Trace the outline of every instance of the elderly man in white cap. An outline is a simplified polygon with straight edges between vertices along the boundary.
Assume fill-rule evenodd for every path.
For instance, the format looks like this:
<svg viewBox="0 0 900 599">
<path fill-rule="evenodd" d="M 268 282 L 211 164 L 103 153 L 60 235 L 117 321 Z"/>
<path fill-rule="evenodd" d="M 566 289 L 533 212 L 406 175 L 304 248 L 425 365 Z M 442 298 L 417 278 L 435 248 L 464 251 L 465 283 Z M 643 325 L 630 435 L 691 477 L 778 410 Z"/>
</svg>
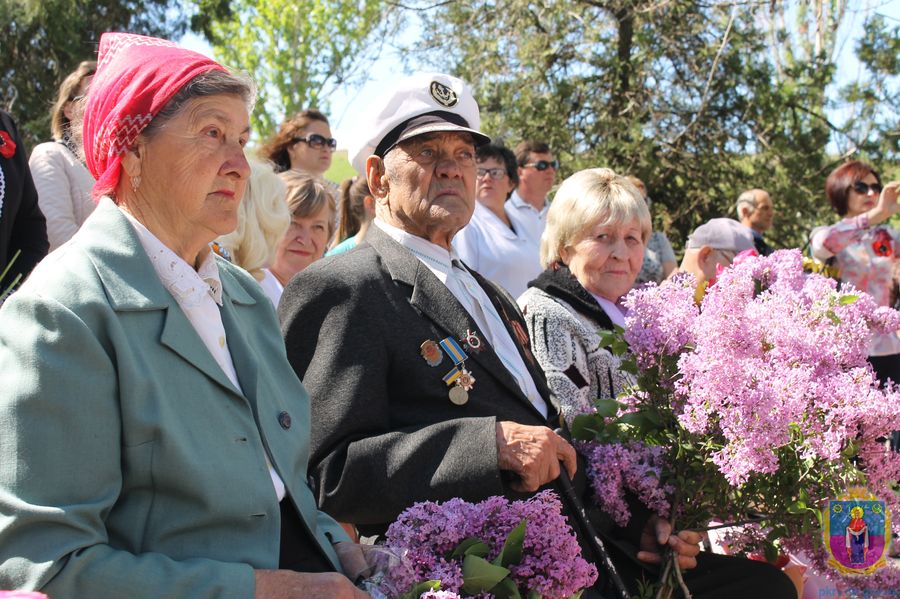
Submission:
<svg viewBox="0 0 900 599">
<path fill-rule="evenodd" d="M 459 496 L 472 500 L 513 491 L 532 492 L 558 477 L 561 462 L 572 476 L 577 469 L 574 448 L 551 429 L 559 425 L 558 411 L 529 349 L 525 326 L 513 300 L 500 289 L 466 268 L 457 258 L 450 241 L 474 213 L 475 148 L 490 139 L 479 131 L 478 107 L 465 82 L 443 74 L 420 74 L 406 79 L 376 106 L 376 115 L 352 152 L 353 165 L 366 175 L 376 203 L 376 217 L 362 247 L 307 269 L 287 286 L 279 309 L 290 360 L 314 397 L 311 469 L 318 482 L 320 503 L 332 514 L 365 530 L 381 531 L 405 508 L 418 500 L 444 500 Z"/>
<path fill-rule="evenodd" d="M 511 296 L 458 261 L 450 241 L 473 214 L 475 198 L 475 147 L 490 140 L 480 132 L 478 108 L 465 82 L 444 74 L 419 74 L 403 80 L 374 106 L 372 121 L 351 153 L 354 166 L 365 174 L 376 203 L 376 217 L 363 244 L 350 252 L 320 260 L 296 276 L 285 289 L 279 308 L 289 359 L 311 395 L 312 421 L 310 470 L 321 509 L 342 521 L 352 523 L 365 535 L 381 534 L 403 509 L 420 500 L 442 501 L 457 497 L 476 502 L 493 495 L 521 498 L 550 485 L 558 490 L 572 515 L 576 502 L 561 488 L 561 471 L 576 476 L 576 455 L 571 445 L 553 430 L 560 425 L 559 410 L 531 353 L 525 323 Z M 650 562 L 658 560 L 657 541 L 675 548 L 687 569 L 696 565 L 698 534 L 689 532 L 672 535 L 666 523 L 656 528 L 636 526 L 630 541 L 646 551 L 636 556 Z M 577 531 L 583 543 L 590 533 L 583 525 Z M 599 561 L 596 544 L 585 557 Z M 601 585 L 609 585 L 610 575 L 601 569 Z"/>
<path fill-rule="evenodd" d="M 692 273 L 698 281 L 698 289 L 705 290 L 707 284 L 716 278 L 718 268 L 729 266 L 737 254 L 754 248 L 754 238 L 750 229 L 739 222 L 729 218 L 715 218 L 697 227 L 688 239 L 683 259 L 679 271 Z"/>
</svg>

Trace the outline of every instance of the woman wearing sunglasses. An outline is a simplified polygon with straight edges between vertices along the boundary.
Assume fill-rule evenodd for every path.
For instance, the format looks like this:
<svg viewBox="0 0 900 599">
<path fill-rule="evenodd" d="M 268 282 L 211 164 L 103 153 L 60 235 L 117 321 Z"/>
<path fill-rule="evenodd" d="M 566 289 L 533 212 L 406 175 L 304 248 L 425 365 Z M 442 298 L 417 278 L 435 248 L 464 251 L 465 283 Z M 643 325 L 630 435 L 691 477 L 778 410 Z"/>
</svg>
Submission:
<svg viewBox="0 0 900 599">
<path fill-rule="evenodd" d="M 307 109 L 295 115 L 281 124 L 277 133 L 269 139 L 260 151 L 260 155 L 274 164 L 276 172 L 292 170 L 311 175 L 320 179 L 331 165 L 332 155 L 336 148 L 337 142 L 332 136 L 328 120 L 319 110 Z"/>
<path fill-rule="evenodd" d="M 825 261 L 833 258 L 840 271 L 841 281 L 871 294 L 880 305 L 889 306 L 896 301 L 896 285 L 893 272 L 898 244 L 898 232 L 888 227 L 887 220 L 900 210 L 897 200 L 900 181 L 893 181 L 883 187 L 879 175 L 870 165 L 857 161 L 851 161 L 838 167 L 828 176 L 825 187 L 826 194 L 833 208 L 842 219 L 836 224 L 814 229 L 811 236 L 812 253 L 817 260 Z M 888 378 L 900 383 L 900 336 L 895 332 L 876 334 L 869 346 L 869 359 L 879 379 L 883 381 Z"/>
</svg>

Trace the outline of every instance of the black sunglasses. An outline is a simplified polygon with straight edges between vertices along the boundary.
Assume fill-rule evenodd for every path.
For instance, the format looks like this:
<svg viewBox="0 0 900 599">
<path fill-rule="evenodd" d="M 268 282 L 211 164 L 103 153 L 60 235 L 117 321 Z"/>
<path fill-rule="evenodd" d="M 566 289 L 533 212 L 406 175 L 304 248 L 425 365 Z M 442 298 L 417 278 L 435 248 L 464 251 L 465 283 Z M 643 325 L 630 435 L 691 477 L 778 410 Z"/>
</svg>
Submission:
<svg viewBox="0 0 900 599">
<path fill-rule="evenodd" d="M 292 141 L 293 143 L 304 142 L 311 148 L 316 149 L 320 149 L 326 145 L 332 150 L 336 150 L 337 142 L 335 138 L 326 138 L 318 134 L 311 134 L 306 137 L 295 137 Z"/>
<path fill-rule="evenodd" d="M 870 190 L 875 194 L 880 194 L 883 188 L 881 184 L 879 183 L 868 184 L 862 181 L 857 181 L 852 185 L 852 189 L 857 193 L 861 195 L 867 195 Z"/>
<path fill-rule="evenodd" d="M 549 161 L 545 160 L 540 160 L 536 162 L 523 165 L 523 168 L 532 167 L 539 171 L 543 171 L 549 168 L 553 168 L 554 170 L 558 170 L 559 166 L 558 160 Z"/>
</svg>

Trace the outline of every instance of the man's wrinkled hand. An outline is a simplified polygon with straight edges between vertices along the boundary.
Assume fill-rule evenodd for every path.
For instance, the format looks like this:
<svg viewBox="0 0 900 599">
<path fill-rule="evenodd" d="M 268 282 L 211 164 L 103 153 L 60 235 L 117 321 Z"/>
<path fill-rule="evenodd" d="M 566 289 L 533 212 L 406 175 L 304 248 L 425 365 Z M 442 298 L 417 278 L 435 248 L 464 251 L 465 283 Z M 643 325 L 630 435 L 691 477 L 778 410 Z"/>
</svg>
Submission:
<svg viewBox="0 0 900 599">
<path fill-rule="evenodd" d="M 504 421 L 496 424 L 496 436 L 499 468 L 517 474 L 520 480 L 511 485 L 514 490 L 524 492 L 533 492 L 543 485 L 556 479 L 560 473 L 560 461 L 562 461 L 570 477 L 574 477 L 577 467 L 575 449 L 564 439 L 547 427 L 522 425 L 514 422 Z"/>
</svg>

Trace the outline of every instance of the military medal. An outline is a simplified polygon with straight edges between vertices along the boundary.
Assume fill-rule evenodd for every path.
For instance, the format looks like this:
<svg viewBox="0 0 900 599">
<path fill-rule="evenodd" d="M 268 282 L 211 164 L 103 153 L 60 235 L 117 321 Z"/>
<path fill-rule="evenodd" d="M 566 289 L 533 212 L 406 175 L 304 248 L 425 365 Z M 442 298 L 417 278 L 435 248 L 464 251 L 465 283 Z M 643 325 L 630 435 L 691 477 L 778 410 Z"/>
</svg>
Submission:
<svg viewBox="0 0 900 599">
<path fill-rule="evenodd" d="M 476 331 L 472 331 L 467 329 L 465 337 L 463 341 L 466 346 L 470 351 L 478 353 L 484 349 L 483 344 L 481 340 L 478 336 Z"/>
<path fill-rule="evenodd" d="M 461 386 L 458 385 L 451 388 L 449 392 L 449 398 L 452 403 L 458 406 L 465 405 L 468 401 L 468 392 Z"/>
<path fill-rule="evenodd" d="M 443 354 L 437 342 L 431 340 L 427 340 L 420 345 L 420 353 L 430 367 L 434 367 L 439 366 L 443 359 Z"/>
<path fill-rule="evenodd" d="M 466 391 L 471 390 L 474 385 L 475 381 L 475 377 L 467 370 L 463 369 L 457 379 L 457 384 L 461 387 Z"/>
<path fill-rule="evenodd" d="M 472 390 L 475 382 L 474 376 L 464 367 L 464 363 L 468 356 L 453 338 L 447 337 L 439 342 L 440 348 L 444 350 L 453 362 L 455 366 L 441 378 L 449 387 L 449 399 L 454 405 L 461 406 L 466 404 L 470 398 L 468 392 Z M 466 345 L 472 348 L 467 336 L 472 335 L 480 347 L 481 342 L 475 334 L 467 330 Z"/>
</svg>

